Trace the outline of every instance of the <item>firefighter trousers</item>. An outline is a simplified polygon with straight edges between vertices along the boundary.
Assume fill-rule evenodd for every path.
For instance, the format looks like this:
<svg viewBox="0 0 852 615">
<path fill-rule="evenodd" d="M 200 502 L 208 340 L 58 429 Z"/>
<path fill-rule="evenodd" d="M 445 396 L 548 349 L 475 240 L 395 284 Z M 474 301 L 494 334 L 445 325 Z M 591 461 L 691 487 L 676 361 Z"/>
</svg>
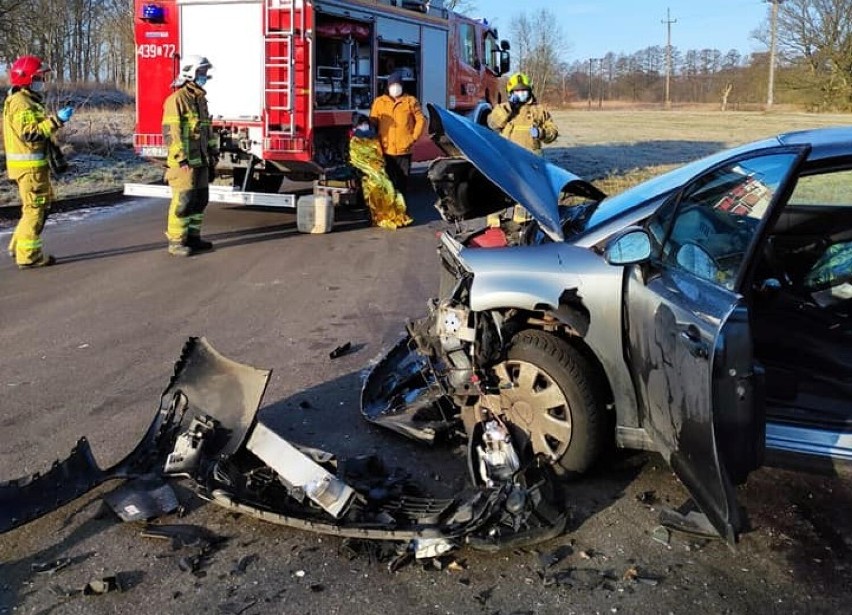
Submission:
<svg viewBox="0 0 852 615">
<path fill-rule="evenodd" d="M 204 211 L 208 204 L 209 198 L 209 171 L 207 166 L 185 168 L 169 168 L 166 172 L 165 177 L 172 191 L 172 196 L 168 214 L 166 235 L 170 242 L 180 242 L 185 243 L 189 235 L 199 235 L 204 215 Z"/>
<path fill-rule="evenodd" d="M 39 262 L 45 258 L 41 236 L 50 208 L 53 196 L 48 167 L 41 167 L 24 172 L 16 179 L 22 204 L 21 217 L 12 235 L 8 248 L 9 255 L 13 255 L 18 265 L 31 265 Z"/>
</svg>

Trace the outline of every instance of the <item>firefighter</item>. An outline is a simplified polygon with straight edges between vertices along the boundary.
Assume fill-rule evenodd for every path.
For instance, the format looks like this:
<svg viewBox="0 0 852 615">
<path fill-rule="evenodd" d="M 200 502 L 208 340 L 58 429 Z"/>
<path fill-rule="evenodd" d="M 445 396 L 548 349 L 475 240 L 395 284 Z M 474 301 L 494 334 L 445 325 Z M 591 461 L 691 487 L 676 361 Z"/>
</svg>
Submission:
<svg viewBox="0 0 852 615">
<path fill-rule="evenodd" d="M 397 71 L 389 76 L 387 81 L 388 89 L 387 94 L 378 97 L 372 105 L 370 116 L 377 121 L 379 138 L 384 155 L 386 171 L 396 190 L 406 197 L 408 180 L 411 166 L 412 148 L 424 131 L 426 121 L 421 109 L 421 105 L 415 97 L 404 93 L 402 73 Z"/>
<path fill-rule="evenodd" d="M 8 247 L 9 254 L 14 257 L 19 268 L 26 269 L 48 266 L 55 263 L 55 258 L 44 251 L 41 236 L 53 197 L 47 153 L 47 143 L 56 131 L 72 118 L 73 108 L 69 106 L 63 107 L 54 115 L 47 116 L 43 103 L 44 77 L 51 70 L 39 57 L 27 55 L 18 58 L 11 66 L 9 73 L 11 88 L 4 104 L 3 115 L 4 141 L 8 178 L 17 183 L 22 204 L 21 217 L 14 231 Z"/>
<path fill-rule="evenodd" d="M 491 128 L 498 131 L 505 137 L 531 151 L 541 154 L 541 143 L 552 143 L 558 136 L 558 130 L 548 111 L 537 102 L 532 90 L 531 81 L 527 75 L 519 72 L 510 77 L 507 84 L 508 101 L 498 105 L 489 116 L 489 124 Z"/>
<path fill-rule="evenodd" d="M 204 85 L 211 77 L 208 73 L 213 67 L 206 57 L 195 55 L 188 55 L 180 59 L 180 68 L 178 76 L 173 85 L 178 87 L 164 102 L 162 126 L 164 142 L 168 149 L 165 178 L 173 191 L 167 221 L 168 253 L 178 256 L 189 256 L 195 253 L 212 249 L 212 243 L 201 238 L 201 228 L 209 197 L 209 182 L 213 177 L 218 159 L 218 137 L 213 134 Z"/>
</svg>

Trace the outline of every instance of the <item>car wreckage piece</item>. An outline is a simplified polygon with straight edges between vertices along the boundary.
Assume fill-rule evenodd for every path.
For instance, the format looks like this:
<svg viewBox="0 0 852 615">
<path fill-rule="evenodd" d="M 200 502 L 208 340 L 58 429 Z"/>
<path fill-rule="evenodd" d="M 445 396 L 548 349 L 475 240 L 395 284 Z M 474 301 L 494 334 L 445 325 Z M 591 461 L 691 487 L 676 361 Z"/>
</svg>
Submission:
<svg viewBox="0 0 852 615">
<path fill-rule="evenodd" d="M 386 470 L 380 459 L 372 455 L 339 461 L 327 452 L 290 443 L 257 419 L 256 415 L 271 372 L 236 363 L 218 354 L 204 338 L 188 339 L 155 417 L 140 444 L 124 459 L 106 470 L 98 467 L 84 438 L 65 461 L 58 462 L 46 473 L 0 484 L 0 534 L 47 514 L 108 480 L 145 477 L 190 479 L 198 495 L 229 509 L 289 527 L 339 536 L 406 542 L 416 557 L 434 557 L 464 542 L 480 549 L 496 549 L 548 539 L 563 532 L 566 519 L 559 489 L 548 468 L 514 450 L 510 431 L 498 423 L 483 426 L 469 446 L 474 485 L 456 498 L 437 499 L 421 492 L 403 472 Z"/>
</svg>

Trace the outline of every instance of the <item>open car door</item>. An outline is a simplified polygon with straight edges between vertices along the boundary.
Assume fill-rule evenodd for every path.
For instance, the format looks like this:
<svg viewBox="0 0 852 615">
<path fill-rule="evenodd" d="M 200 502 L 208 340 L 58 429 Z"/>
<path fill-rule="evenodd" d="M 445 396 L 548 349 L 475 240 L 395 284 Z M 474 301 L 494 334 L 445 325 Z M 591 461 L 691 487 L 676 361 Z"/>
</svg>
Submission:
<svg viewBox="0 0 852 615">
<path fill-rule="evenodd" d="M 792 174 L 805 152 L 800 148 L 775 148 L 723 163 L 687 185 L 664 206 L 648 226 L 654 254 L 649 262 L 627 269 L 624 310 L 628 359 L 640 398 L 641 423 L 715 529 L 730 544 L 735 542 L 744 522 L 733 486 L 744 482 L 749 472 L 762 463 L 765 434 L 762 370 L 754 363 L 748 305 L 739 290 L 746 281 L 750 262 L 773 211 L 783 199 Z"/>
</svg>

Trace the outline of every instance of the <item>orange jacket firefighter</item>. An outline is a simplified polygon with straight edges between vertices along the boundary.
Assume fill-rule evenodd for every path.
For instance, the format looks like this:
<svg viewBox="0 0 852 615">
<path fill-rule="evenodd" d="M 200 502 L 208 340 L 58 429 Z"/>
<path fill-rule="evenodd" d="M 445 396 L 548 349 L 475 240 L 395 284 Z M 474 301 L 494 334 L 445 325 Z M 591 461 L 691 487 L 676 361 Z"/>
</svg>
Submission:
<svg viewBox="0 0 852 615">
<path fill-rule="evenodd" d="M 426 121 L 419 103 L 415 97 L 405 94 L 396 99 L 386 94 L 376 99 L 373 104 L 370 115 L 378 120 L 378 133 L 384 154 L 394 156 L 410 154 L 413 145 L 423 133 Z"/>
</svg>

